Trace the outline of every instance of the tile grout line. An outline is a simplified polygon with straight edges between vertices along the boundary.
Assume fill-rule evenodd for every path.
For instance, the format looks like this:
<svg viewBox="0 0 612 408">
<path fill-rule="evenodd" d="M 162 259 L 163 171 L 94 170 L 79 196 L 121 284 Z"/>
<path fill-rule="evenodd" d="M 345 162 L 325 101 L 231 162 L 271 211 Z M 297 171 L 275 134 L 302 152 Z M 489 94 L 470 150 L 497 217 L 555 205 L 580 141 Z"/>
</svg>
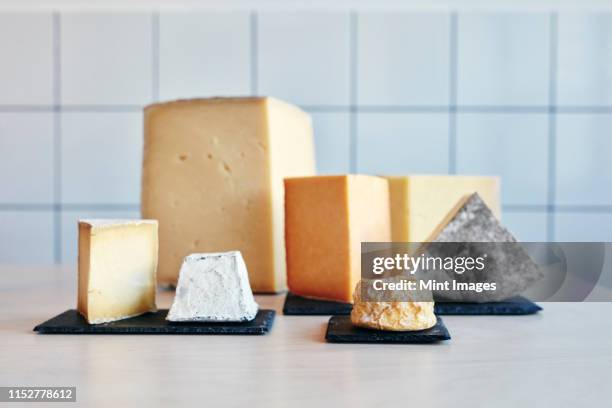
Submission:
<svg viewBox="0 0 612 408">
<path fill-rule="evenodd" d="M 448 134 L 448 170 L 449 174 L 456 174 L 457 170 L 456 166 L 457 156 L 457 80 L 458 70 L 457 47 L 458 25 L 458 19 L 457 12 L 453 11 L 450 15 L 449 38 L 449 81 Z"/>
<path fill-rule="evenodd" d="M 121 204 L 89 203 L 75 203 L 57 204 L 49 203 L 45 204 L 25 203 L 0 203 L 0 211 L 22 211 L 26 212 L 33 211 L 60 211 L 58 210 L 70 211 L 138 211 L 140 208 L 139 204 L 131 204 L 127 203 Z M 587 213 L 591 214 L 595 213 L 612 214 L 612 205 L 556 205 L 552 206 L 547 204 L 506 204 L 502 206 L 504 211 L 517 212 L 540 212 L 547 213 L 554 211 L 557 213 Z"/>
<path fill-rule="evenodd" d="M 54 170 L 54 179 L 53 230 L 54 241 L 53 244 L 54 260 L 55 264 L 61 264 L 62 242 L 61 224 L 62 218 L 61 208 L 62 196 L 62 185 L 61 181 L 62 163 L 61 106 L 61 14 L 57 11 L 53 13 L 52 21 L 53 27 L 53 64 L 52 68 L 53 88 L 53 120 L 54 152 L 53 156 Z"/>
<path fill-rule="evenodd" d="M 139 204 L 117 204 L 91 203 L 75 203 L 59 204 L 49 203 L 45 204 L 35 203 L 0 203 L 0 211 L 58 211 L 62 210 L 67 211 L 136 211 L 140 209 Z"/>
<path fill-rule="evenodd" d="M 259 59 L 258 56 L 259 51 L 258 46 L 258 13 L 255 11 L 251 11 L 250 18 L 250 61 L 251 67 L 250 71 L 251 93 L 252 96 L 256 96 L 258 93 L 258 63 Z"/>
<path fill-rule="evenodd" d="M 152 100 L 158 103 L 159 99 L 160 70 L 160 36 L 159 38 L 160 30 L 160 25 L 159 12 L 157 11 L 153 11 L 151 17 L 151 45 L 152 49 L 151 56 L 152 57 L 151 66 L 152 81 L 151 86 Z"/>
<path fill-rule="evenodd" d="M 550 108 L 548 114 L 548 195 L 547 199 L 550 210 L 547 217 L 547 241 L 552 242 L 555 238 L 555 214 L 556 210 L 555 206 L 556 192 L 556 132 L 557 72 L 558 31 L 558 17 L 556 12 L 550 13 L 550 19 L 549 80 L 549 104 Z"/>
<path fill-rule="evenodd" d="M 22 212 L 37 211 L 51 211 L 55 214 L 57 205 L 52 203 L 51 204 L 29 203 L 2 203 L 0 206 L 0 211 L 7 211 L 11 212 L 16 211 Z"/>
<path fill-rule="evenodd" d="M 552 109 L 557 114 L 612 114 L 612 106 L 537 106 L 518 105 L 514 106 L 490 105 L 455 105 L 454 110 L 459 114 L 463 113 L 500 114 L 549 114 Z M 339 113 L 350 112 L 351 108 L 358 113 L 433 113 L 446 114 L 453 110 L 453 106 L 447 105 L 357 105 L 300 105 L 303 109 L 316 112 L 329 113 Z M 53 112 L 59 107 L 62 112 L 81 112 L 94 113 L 117 112 L 140 112 L 145 105 L 75 105 L 62 103 L 46 105 L 0 105 L 0 112 L 18 113 Z"/>
<path fill-rule="evenodd" d="M 358 12 L 352 11 L 349 18 L 349 71 L 349 84 L 350 88 L 349 101 L 350 105 L 349 110 L 349 165 L 350 173 L 357 173 L 357 154 L 358 150 L 357 139 L 357 105 L 358 91 L 357 82 L 358 69 L 357 65 L 358 55 Z"/>
</svg>

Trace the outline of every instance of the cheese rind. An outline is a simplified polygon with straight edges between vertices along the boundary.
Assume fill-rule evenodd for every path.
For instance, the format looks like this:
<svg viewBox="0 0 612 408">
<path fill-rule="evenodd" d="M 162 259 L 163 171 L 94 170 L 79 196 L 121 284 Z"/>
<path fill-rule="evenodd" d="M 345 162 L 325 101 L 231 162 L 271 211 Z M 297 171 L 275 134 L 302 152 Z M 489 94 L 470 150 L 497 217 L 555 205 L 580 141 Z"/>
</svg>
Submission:
<svg viewBox="0 0 612 408">
<path fill-rule="evenodd" d="M 388 192 L 388 184 L 386 180 L 378 177 L 358 175 L 295 178 L 285 179 L 285 235 L 287 258 L 287 275 L 289 290 L 293 293 L 301 296 L 347 302 L 352 302 L 352 292 L 361 275 L 361 242 L 374 241 L 388 242 L 391 238 Z"/>
<path fill-rule="evenodd" d="M 474 193 L 463 198 L 445 218 L 441 227 L 432 240 L 425 248 L 427 256 L 444 258 L 457 256 L 464 257 L 467 253 L 474 258 L 481 256 L 487 259 L 483 270 L 474 269 L 468 273 L 459 274 L 448 270 L 436 270 L 424 272 L 424 275 L 439 282 L 455 280 L 462 283 L 475 283 L 492 282 L 496 283 L 496 290 L 482 292 L 455 290 L 435 291 L 435 300 L 474 302 L 502 301 L 518 295 L 543 277 L 542 271 L 512 234 L 499 221 L 478 194 Z M 455 248 L 454 244 L 449 246 L 443 243 L 463 243 L 461 254 L 449 253 L 449 249 Z"/>
<path fill-rule="evenodd" d="M 246 265 L 239 251 L 232 251 L 223 253 L 193 254 L 186 257 L 181 268 L 175 297 L 171 308 L 167 316 L 168 321 L 202 321 L 209 322 L 222 321 L 233 322 L 253 320 L 258 312 L 258 306 L 254 299 L 250 286 Z"/>
<path fill-rule="evenodd" d="M 312 175 L 315 171 L 314 147 L 310 117 L 295 106 L 270 98 L 212 98 L 169 102 L 152 105 L 145 109 L 145 140 L 141 208 L 143 217 L 159 219 L 160 223 L 160 263 L 158 276 L 159 282 L 175 284 L 183 258 L 191 253 L 201 253 L 240 250 L 249 266 L 249 277 L 254 292 L 278 292 L 286 288 L 286 275 L 283 239 L 284 222 L 283 213 L 283 177 Z"/>
<path fill-rule="evenodd" d="M 390 203 L 392 222 L 392 241 L 397 242 L 425 242 L 431 239 L 443 219 L 463 196 L 478 192 L 497 218 L 501 218 L 500 186 L 498 177 L 449 175 L 411 175 L 409 176 L 387 176 L 390 188 Z"/>
<path fill-rule="evenodd" d="M 92 324 L 109 322 L 139 315 L 148 312 L 157 310 L 155 300 L 157 257 L 158 250 L 157 221 L 153 220 L 92 220 L 79 220 L 78 298 L 77 310 Z"/>
<path fill-rule="evenodd" d="M 376 293 L 369 293 L 366 297 L 369 301 L 363 301 L 362 292 L 362 282 L 360 281 L 357 285 L 354 291 L 354 304 L 351 313 L 351 321 L 354 326 L 380 330 L 397 331 L 406 331 L 423 330 L 433 327 L 437 323 L 437 319 L 434 313 L 434 302 L 420 302 L 406 301 L 406 293 L 397 294 L 398 301 L 393 299 L 394 292 L 384 292 L 386 297 L 385 301 L 373 301 L 377 295 Z M 374 292 L 373 285 L 365 285 L 365 289 Z M 391 277 L 388 281 L 393 280 Z"/>
</svg>

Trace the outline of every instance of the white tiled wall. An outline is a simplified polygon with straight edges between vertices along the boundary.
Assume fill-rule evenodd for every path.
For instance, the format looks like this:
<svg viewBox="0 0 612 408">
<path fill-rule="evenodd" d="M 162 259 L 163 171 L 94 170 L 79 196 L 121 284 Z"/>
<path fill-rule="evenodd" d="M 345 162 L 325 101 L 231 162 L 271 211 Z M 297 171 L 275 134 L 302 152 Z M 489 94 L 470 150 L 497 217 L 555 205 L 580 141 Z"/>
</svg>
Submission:
<svg viewBox="0 0 612 408">
<path fill-rule="evenodd" d="M 465 14 L 459 16 L 457 37 L 458 79 L 458 101 L 459 105 L 496 106 L 514 106 L 547 105 L 549 84 L 550 15 L 542 12 L 532 14 Z"/>
<path fill-rule="evenodd" d="M 148 103 L 152 98 L 152 18 L 146 14 L 97 14 L 63 13 L 60 18 L 59 26 L 60 58 L 61 103 L 68 105 L 136 105 Z"/>
<path fill-rule="evenodd" d="M 30 14 L 0 13 L 0 52 L 2 63 L 0 63 L 0 103 L 4 105 L 23 105 L 34 104 L 49 105 L 53 103 L 53 45 L 54 41 L 51 14 Z"/>
<path fill-rule="evenodd" d="M 612 205 L 612 166 L 610 162 L 612 155 L 612 115 L 591 114 L 560 115 L 557 124 L 556 157 L 556 200 L 559 204 L 587 206 L 592 204 L 599 205 Z"/>
<path fill-rule="evenodd" d="M 257 93 L 264 95 L 273 95 L 300 105 L 345 106 L 349 104 L 350 86 L 350 17 L 349 13 L 288 13 L 264 12 L 257 15 L 257 40 L 255 45 L 257 53 Z"/>
<path fill-rule="evenodd" d="M 559 103 L 564 105 L 589 106 L 612 105 L 612 14 L 581 14 L 579 15 L 559 15 L 558 84 L 558 93 Z"/>
<path fill-rule="evenodd" d="M 356 139 L 357 155 L 356 163 L 357 171 L 362 173 L 383 174 L 429 173 L 436 174 L 444 174 L 448 172 L 448 115 L 428 113 L 363 113 L 357 117 L 357 135 Z"/>
<path fill-rule="evenodd" d="M 143 139 L 142 113 L 138 112 L 62 112 L 61 117 L 61 175 L 62 203 L 71 204 L 138 204 L 139 200 Z"/>
<path fill-rule="evenodd" d="M 3 204 L 52 204 L 54 200 L 54 149 L 53 114 L 48 112 L 0 112 L 0 196 Z"/>
<path fill-rule="evenodd" d="M 493 113 L 460 113 L 457 118 L 457 172 L 464 174 L 496 174 L 501 176 L 502 184 L 502 203 L 508 205 L 547 205 L 548 165 L 548 119 L 546 115 L 539 114 Z"/>
<path fill-rule="evenodd" d="M 350 114 L 342 112 L 312 113 L 313 126 L 313 130 L 315 137 L 315 143 L 318 172 L 330 174 L 340 174 L 350 172 Z"/>
<path fill-rule="evenodd" d="M 450 78 L 449 72 L 450 54 L 450 15 L 443 13 L 385 13 L 359 14 L 357 22 L 357 72 L 358 104 L 363 105 L 394 106 L 399 105 L 431 105 L 444 106 L 449 104 Z"/>
<path fill-rule="evenodd" d="M 523 240 L 612 240 L 612 14 L 571 12 L 495 13 L 490 12 L 318 11 L 179 11 L 15 13 L 0 12 L 0 263 L 73 263 L 76 251 L 76 219 L 83 217 L 138 217 L 142 135 L 142 107 L 152 101 L 199 96 L 264 94 L 276 96 L 300 105 L 314 116 L 318 170 L 322 173 L 488 173 L 502 176 L 505 223 Z"/>
<path fill-rule="evenodd" d="M 524 237 L 525 240 L 529 240 L 537 242 L 544 242 L 548 240 L 547 233 L 547 220 L 548 216 L 546 212 L 540 211 L 511 211 L 505 210 L 503 216 L 503 224 L 519 237 Z"/>
<path fill-rule="evenodd" d="M 224 95 L 231 96 L 251 94 L 251 62 L 250 12 L 219 13 L 183 12 L 164 13 L 159 16 L 159 95 L 162 100 L 193 97 L 204 95 Z"/>
<path fill-rule="evenodd" d="M 2 231 L 2 237 L 0 255 L 0 263 L 13 263 L 46 264 L 54 262 L 54 217 L 52 211 L 29 211 L 21 210 L 14 210 L 0 211 L 0 224 Z"/>
</svg>

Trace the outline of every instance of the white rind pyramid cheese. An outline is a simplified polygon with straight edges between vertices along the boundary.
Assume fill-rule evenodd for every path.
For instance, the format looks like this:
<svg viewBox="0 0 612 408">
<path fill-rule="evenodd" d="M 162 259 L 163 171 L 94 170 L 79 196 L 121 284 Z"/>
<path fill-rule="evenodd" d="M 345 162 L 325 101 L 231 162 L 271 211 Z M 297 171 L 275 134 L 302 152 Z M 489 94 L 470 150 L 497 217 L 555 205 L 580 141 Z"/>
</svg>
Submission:
<svg viewBox="0 0 612 408">
<path fill-rule="evenodd" d="M 142 190 L 142 217 L 160 220 L 160 253 L 158 278 L 161 283 L 176 284 L 182 259 L 189 254 L 239 250 L 248 264 L 250 282 L 255 292 L 276 292 L 286 289 L 286 278 L 284 243 L 283 179 L 287 177 L 306 176 L 315 174 L 314 145 L 310 116 L 293 105 L 271 98 L 255 97 L 251 98 L 220 98 L 185 100 L 154 104 L 145 109 L 145 133 Z"/>
<path fill-rule="evenodd" d="M 167 317 L 168 321 L 197 321 L 214 322 L 218 321 L 233 322 L 253 320 L 258 312 L 258 306 L 254 299 L 250 286 L 246 265 L 239 251 L 232 251 L 223 253 L 193 254 L 186 257 L 181 268 L 175 298 Z"/>
<path fill-rule="evenodd" d="M 158 223 L 154 220 L 129 220 L 91 219 L 79 221 L 78 297 L 78 311 L 92 324 L 104 323 L 136 316 L 148 312 L 156 311 L 155 293 L 156 287 L 156 275 L 158 248 Z"/>
</svg>

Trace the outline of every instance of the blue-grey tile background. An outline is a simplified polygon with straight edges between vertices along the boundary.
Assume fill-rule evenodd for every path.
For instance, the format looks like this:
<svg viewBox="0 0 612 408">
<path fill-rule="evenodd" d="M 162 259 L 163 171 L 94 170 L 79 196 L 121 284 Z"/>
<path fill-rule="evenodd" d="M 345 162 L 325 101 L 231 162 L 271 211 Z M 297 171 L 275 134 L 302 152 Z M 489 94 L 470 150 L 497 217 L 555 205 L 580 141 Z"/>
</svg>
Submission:
<svg viewBox="0 0 612 408">
<path fill-rule="evenodd" d="M 493 174 L 502 176 L 503 220 L 522 240 L 612 240 L 612 14 L 597 12 L 413 12 L 396 10 L 376 11 L 194 11 L 141 11 L 0 13 L 0 263 L 73 263 L 76 255 L 76 220 L 81 217 L 138 217 L 143 105 L 160 100 L 217 95 L 274 95 L 301 106 L 313 115 L 318 169 L 322 173 L 434 173 Z"/>
</svg>

